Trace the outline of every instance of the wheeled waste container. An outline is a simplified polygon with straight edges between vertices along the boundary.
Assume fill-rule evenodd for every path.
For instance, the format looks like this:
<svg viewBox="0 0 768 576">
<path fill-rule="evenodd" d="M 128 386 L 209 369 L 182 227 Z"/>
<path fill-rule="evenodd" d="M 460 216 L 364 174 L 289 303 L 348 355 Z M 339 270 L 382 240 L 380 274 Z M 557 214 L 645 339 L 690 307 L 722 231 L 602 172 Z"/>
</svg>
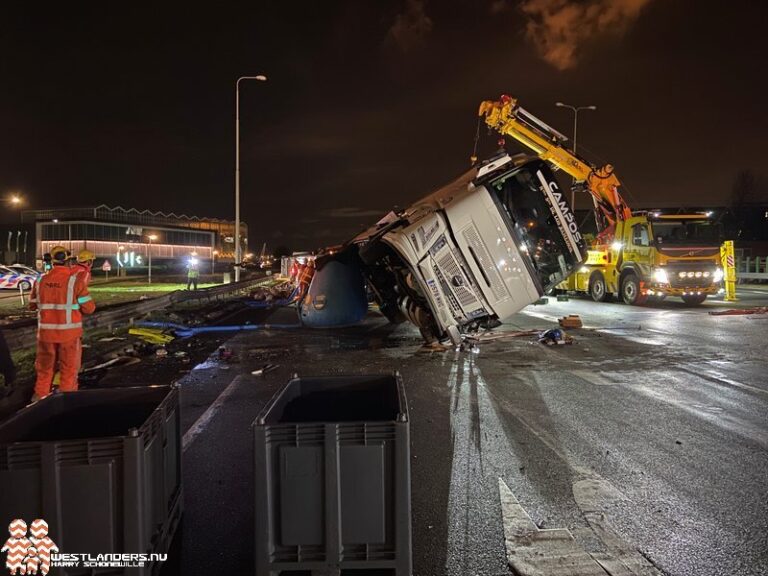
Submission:
<svg viewBox="0 0 768 576">
<path fill-rule="evenodd" d="M 62 554 L 161 554 L 167 551 L 181 515 L 182 501 L 179 394 L 177 387 L 146 386 L 104 390 L 89 390 L 53 395 L 24 409 L 0 426 L 0 519 L 23 519 L 29 527 L 36 518 L 46 520 L 50 536 Z M 145 566 L 111 570 L 97 569 L 98 574 L 133 574 L 140 576 L 156 573 L 163 564 L 147 562 Z M 92 574 L 91 570 L 52 567 L 51 574 Z"/>
<path fill-rule="evenodd" d="M 255 421 L 256 576 L 275 576 L 281 574 L 385 574 L 407 576 L 411 574 L 410 454 L 408 408 L 401 377 L 396 373 L 383 375 L 295 378 L 274 396 Z"/>
</svg>

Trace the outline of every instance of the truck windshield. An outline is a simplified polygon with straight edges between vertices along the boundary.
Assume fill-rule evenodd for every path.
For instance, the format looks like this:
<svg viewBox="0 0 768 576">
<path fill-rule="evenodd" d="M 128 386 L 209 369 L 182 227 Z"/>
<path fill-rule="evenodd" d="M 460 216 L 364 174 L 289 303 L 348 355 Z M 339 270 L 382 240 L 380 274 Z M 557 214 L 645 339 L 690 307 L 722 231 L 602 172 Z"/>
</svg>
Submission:
<svg viewBox="0 0 768 576">
<path fill-rule="evenodd" d="M 719 223 L 706 219 L 697 220 L 691 219 L 669 219 L 651 221 L 653 236 L 657 246 L 661 248 L 665 246 L 716 246 L 720 244 L 722 235 L 722 229 Z"/>
<path fill-rule="evenodd" d="M 577 227 L 573 221 L 573 215 L 550 170 L 544 162 L 533 161 L 492 181 L 488 187 L 508 222 L 509 228 L 530 268 L 534 270 L 544 291 L 548 291 L 568 276 L 582 261 L 586 254 L 586 248 Z"/>
</svg>

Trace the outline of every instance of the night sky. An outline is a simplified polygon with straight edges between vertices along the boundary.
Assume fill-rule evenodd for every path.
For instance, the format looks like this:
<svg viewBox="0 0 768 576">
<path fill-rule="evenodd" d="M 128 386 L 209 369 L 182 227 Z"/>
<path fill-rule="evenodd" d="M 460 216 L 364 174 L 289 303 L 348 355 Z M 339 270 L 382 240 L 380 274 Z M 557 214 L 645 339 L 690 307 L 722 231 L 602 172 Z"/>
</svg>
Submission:
<svg viewBox="0 0 768 576">
<path fill-rule="evenodd" d="M 555 101 L 599 107 L 579 114 L 578 148 L 594 163 L 614 163 L 632 207 L 727 205 L 738 171 L 752 169 L 761 185 L 754 200 L 767 200 L 768 102 L 766 91 L 768 3 L 755 1 L 599 0 L 572 3 L 565 0 L 395 0 L 227 3 L 115 2 L 5 3 L 0 18 L 0 196 L 20 190 L 29 208 L 81 206 L 101 203 L 234 219 L 234 82 L 239 75 L 267 74 L 269 81 L 241 84 L 241 171 L 243 218 L 250 226 L 250 244 L 312 248 L 343 240 L 396 205 L 403 206 L 456 176 L 470 165 L 479 102 L 510 92 L 524 107 L 567 135 L 572 134 L 572 112 L 554 106 Z M 482 130 L 480 157 L 494 152 L 496 139 Z"/>
</svg>

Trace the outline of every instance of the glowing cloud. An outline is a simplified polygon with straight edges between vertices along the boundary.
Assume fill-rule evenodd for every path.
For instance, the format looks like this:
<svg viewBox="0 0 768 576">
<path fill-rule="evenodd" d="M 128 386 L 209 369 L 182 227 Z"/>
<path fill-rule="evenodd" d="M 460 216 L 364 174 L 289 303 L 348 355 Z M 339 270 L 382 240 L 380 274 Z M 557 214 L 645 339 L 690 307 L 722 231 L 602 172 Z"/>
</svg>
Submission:
<svg viewBox="0 0 768 576">
<path fill-rule="evenodd" d="M 576 66 L 580 47 L 597 36 L 606 34 L 621 35 L 625 33 L 627 28 L 638 18 L 641 11 L 652 0 L 593 0 L 585 2 L 577 2 L 569 0 L 526 0 L 519 7 L 529 19 L 526 25 L 526 38 L 532 42 L 543 59 L 561 71 Z"/>
</svg>

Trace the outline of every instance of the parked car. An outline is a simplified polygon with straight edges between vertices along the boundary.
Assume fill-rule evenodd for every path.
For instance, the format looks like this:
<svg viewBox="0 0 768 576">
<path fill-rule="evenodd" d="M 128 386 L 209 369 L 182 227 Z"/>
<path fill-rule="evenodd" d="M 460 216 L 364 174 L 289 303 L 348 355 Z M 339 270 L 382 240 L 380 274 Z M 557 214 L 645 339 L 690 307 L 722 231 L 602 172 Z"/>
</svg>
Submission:
<svg viewBox="0 0 768 576">
<path fill-rule="evenodd" d="M 42 275 L 42 273 L 28 266 L 21 264 L 13 264 L 6 267 L 20 274 L 24 274 L 33 275 L 38 277 Z"/>
<path fill-rule="evenodd" d="M 31 290 L 32 286 L 37 280 L 39 276 L 37 273 L 22 273 L 6 266 L 0 266 L 0 289 L 22 289 L 25 291 Z"/>
</svg>

